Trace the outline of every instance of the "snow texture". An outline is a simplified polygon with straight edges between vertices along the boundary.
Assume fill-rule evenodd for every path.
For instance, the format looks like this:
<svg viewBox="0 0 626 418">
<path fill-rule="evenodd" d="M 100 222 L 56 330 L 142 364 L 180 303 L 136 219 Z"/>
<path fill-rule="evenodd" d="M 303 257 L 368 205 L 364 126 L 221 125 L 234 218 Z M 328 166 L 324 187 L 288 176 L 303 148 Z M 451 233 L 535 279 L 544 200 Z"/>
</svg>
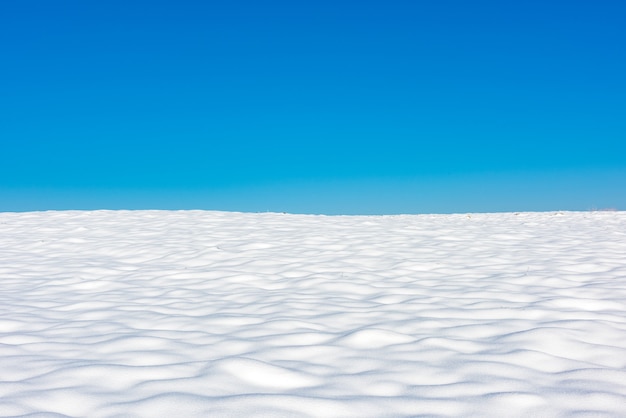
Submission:
<svg viewBox="0 0 626 418">
<path fill-rule="evenodd" d="M 182 211 L 69 211 L 29 213 L 0 213 L 0 415 L 42 417 L 194 417 L 374 417 L 435 416 L 551 417 L 626 416 L 626 212 L 582 212 L 375 216 L 323 216 Z"/>
</svg>

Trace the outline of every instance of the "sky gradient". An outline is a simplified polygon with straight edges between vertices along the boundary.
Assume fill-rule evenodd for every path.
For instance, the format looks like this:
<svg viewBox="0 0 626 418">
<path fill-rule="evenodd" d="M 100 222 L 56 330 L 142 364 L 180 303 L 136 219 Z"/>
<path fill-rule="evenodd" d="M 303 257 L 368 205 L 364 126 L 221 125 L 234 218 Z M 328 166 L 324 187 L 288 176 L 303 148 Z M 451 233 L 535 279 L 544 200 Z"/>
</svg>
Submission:
<svg viewBox="0 0 626 418">
<path fill-rule="evenodd" d="M 106 1 L 23 1 L 0 2 L 0 211 L 67 209 L 195 209 L 340 214 L 367 214 L 626 209 L 626 3 L 622 1 L 261 1 Z"/>
</svg>

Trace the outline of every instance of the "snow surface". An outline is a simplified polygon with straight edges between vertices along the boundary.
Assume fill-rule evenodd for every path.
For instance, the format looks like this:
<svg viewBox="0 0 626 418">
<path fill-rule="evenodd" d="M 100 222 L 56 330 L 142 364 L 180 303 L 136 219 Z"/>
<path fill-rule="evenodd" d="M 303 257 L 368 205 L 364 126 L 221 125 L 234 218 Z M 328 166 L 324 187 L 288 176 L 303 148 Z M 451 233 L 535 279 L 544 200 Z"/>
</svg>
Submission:
<svg viewBox="0 0 626 418">
<path fill-rule="evenodd" d="M 228 417 L 265 416 L 361 417 L 376 416 L 626 416 L 626 212 L 588 212 L 336 217 L 191 211 L 69 211 L 29 213 L 0 213 L 0 416 L 59 416 Z"/>
</svg>

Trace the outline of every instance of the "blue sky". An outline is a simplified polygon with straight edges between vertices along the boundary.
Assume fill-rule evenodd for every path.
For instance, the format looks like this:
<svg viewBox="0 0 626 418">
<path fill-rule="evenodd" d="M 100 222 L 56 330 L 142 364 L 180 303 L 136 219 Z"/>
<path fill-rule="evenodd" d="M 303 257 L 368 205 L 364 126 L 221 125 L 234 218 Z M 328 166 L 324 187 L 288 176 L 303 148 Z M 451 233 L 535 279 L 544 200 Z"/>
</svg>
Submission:
<svg viewBox="0 0 626 418">
<path fill-rule="evenodd" d="M 304 1 L 22 1 L 0 2 L 0 211 L 63 209 L 194 209 L 350 214 L 626 209 L 626 3 L 622 1 Z"/>
</svg>

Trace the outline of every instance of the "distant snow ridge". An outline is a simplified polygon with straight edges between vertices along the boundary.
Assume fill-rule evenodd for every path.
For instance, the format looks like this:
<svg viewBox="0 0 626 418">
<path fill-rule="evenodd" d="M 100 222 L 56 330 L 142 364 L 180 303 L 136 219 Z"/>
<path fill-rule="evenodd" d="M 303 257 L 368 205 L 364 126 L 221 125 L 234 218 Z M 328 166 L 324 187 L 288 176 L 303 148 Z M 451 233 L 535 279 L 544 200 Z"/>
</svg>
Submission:
<svg viewBox="0 0 626 418">
<path fill-rule="evenodd" d="M 249 417 L 349 417 L 470 416 L 513 417 L 626 416 L 626 212 L 603 212 L 339 217 L 187 211 L 70 211 L 31 213 L 0 213 L 0 416 L 135 417 Z"/>
</svg>

